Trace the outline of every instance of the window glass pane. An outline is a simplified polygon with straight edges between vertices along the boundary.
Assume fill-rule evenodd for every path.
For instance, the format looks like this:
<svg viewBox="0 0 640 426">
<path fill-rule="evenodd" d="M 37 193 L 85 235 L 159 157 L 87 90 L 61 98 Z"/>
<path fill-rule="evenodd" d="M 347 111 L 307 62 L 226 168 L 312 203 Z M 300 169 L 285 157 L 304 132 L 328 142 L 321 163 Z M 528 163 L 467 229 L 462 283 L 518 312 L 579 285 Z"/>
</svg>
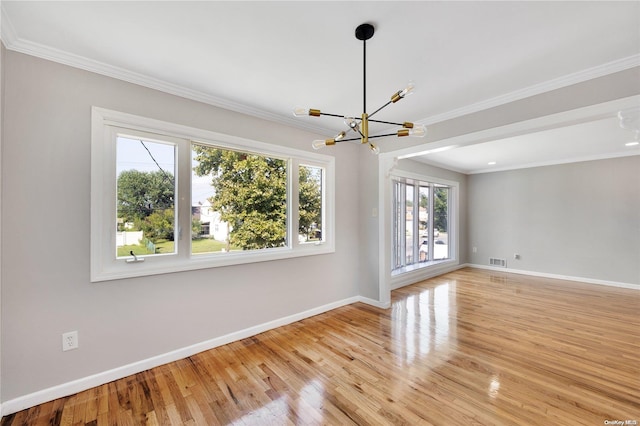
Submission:
<svg viewBox="0 0 640 426">
<path fill-rule="evenodd" d="M 429 186 L 419 186 L 419 234 L 420 232 L 419 241 L 419 261 L 422 262 L 429 260 L 428 252 L 429 253 L 428 247 L 429 231 Z"/>
<path fill-rule="evenodd" d="M 435 262 L 452 258 L 450 240 L 452 236 L 450 229 L 451 206 L 450 199 L 452 192 L 452 187 L 446 185 L 414 180 L 406 180 L 401 178 L 392 180 L 393 221 L 392 236 L 392 270 L 399 270 L 414 265 L 418 267 L 427 266 Z"/>
<path fill-rule="evenodd" d="M 175 171 L 175 148 L 173 144 L 118 136 L 116 149 L 117 203 L 116 249 L 117 257 L 130 257 L 132 252 L 136 255 L 150 255 L 175 253 L 174 235 L 175 225 L 175 207 L 176 191 L 174 175 Z"/>
<path fill-rule="evenodd" d="M 414 227 L 414 214 L 413 210 L 414 202 L 414 186 L 407 184 L 406 187 L 405 213 L 406 219 L 406 264 L 410 264 L 413 263 L 413 245 L 414 237 L 413 233 Z"/>
<path fill-rule="evenodd" d="M 434 260 L 446 259 L 450 258 L 449 249 L 449 198 L 450 188 L 436 185 L 434 188 L 434 221 L 433 225 L 434 229 Z"/>
<path fill-rule="evenodd" d="M 404 185 L 402 182 L 393 180 L 393 264 L 395 269 L 401 267 L 404 265 L 402 251 L 405 244 L 404 219 L 402 196 L 404 189 Z"/>
<path fill-rule="evenodd" d="M 91 111 L 91 207 L 90 270 L 92 282 L 181 271 L 220 267 L 331 253 L 335 253 L 335 158 L 258 141 L 254 141 L 134 115 L 93 107 Z M 309 244 L 300 244 L 298 238 L 303 233 Z M 198 141 L 192 139 L 197 133 Z"/>
<path fill-rule="evenodd" d="M 212 183 L 212 177 L 209 175 L 199 176 L 196 172 L 199 163 L 195 158 L 196 152 L 192 148 L 191 153 L 192 161 L 191 184 L 191 254 L 198 254 L 230 251 L 229 234 L 230 229 L 229 224 L 221 221 L 220 212 L 214 211 L 212 203 L 215 193 Z"/>
<path fill-rule="evenodd" d="M 323 172 L 322 168 L 307 166 L 299 166 L 299 173 L 299 238 L 299 242 L 317 242 L 323 240 L 322 231 L 322 217 L 323 213 L 322 196 Z"/>
<path fill-rule="evenodd" d="M 198 144 L 192 144 L 192 165 L 193 169 L 192 190 L 194 196 L 192 200 L 192 254 L 213 253 L 242 250 L 255 250 L 287 246 L 287 164 L 286 160 Z"/>
</svg>

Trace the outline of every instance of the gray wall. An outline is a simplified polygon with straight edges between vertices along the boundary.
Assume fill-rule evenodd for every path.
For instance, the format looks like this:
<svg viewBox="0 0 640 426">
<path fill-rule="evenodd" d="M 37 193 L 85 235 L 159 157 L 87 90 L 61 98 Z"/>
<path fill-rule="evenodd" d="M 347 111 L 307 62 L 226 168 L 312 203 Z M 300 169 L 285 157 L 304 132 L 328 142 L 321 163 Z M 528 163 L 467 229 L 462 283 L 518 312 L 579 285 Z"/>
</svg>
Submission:
<svg viewBox="0 0 640 426">
<path fill-rule="evenodd" d="M 470 253 L 471 264 L 488 265 L 489 257 L 506 258 L 508 268 L 623 283 L 640 284 L 640 156 L 620 158 L 474 175 L 469 176 L 469 245 L 478 249 L 476 253 Z M 520 260 L 513 259 L 516 252 L 522 256 Z"/>
<path fill-rule="evenodd" d="M 181 348 L 350 297 L 358 295 L 358 188 L 350 182 L 357 182 L 358 146 L 345 146 L 336 151 L 336 253 L 285 260 L 95 283 L 89 283 L 90 181 L 90 114 L 92 105 L 275 144 L 308 149 L 315 135 L 18 53 L 7 51 L 4 60 L 5 95 L 2 178 L 2 397 L 4 401 Z M 61 333 L 78 329 L 80 349 L 62 353 Z"/>
<path fill-rule="evenodd" d="M 378 144 L 382 152 L 391 152 L 492 128 L 507 125 L 566 111 L 640 94 L 640 66 L 622 71 L 502 105 L 431 125 L 425 138 L 390 138 Z M 377 159 L 373 156 L 361 155 L 360 172 L 361 192 L 366 192 L 367 196 L 361 198 L 361 210 L 370 211 L 370 204 L 378 204 L 377 185 L 378 174 Z M 378 265 L 381 261 L 377 244 L 361 245 L 360 257 L 362 265 Z M 360 292 L 367 295 L 380 294 L 380 281 L 377 273 L 372 272 L 360 282 Z M 362 229 L 369 241 L 376 242 L 380 240 L 378 228 L 361 224 Z M 469 210 L 469 217 L 473 214 L 473 210 Z"/>
<path fill-rule="evenodd" d="M 360 237 L 359 246 L 360 261 L 359 266 L 359 290 L 361 295 L 379 301 L 378 274 L 378 247 L 381 242 L 378 236 L 378 216 L 373 218 L 373 209 L 378 209 L 377 183 L 378 169 L 377 156 L 371 154 L 370 149 L 361 149 L 359 156 L 359 178 L 358 182 L 359 190 L 359 233 Z"/>
<path fill-rule="evenodd" d="M 3 113 L 1 173 L 2 177 L 2 256 L 1 263 L 2 305 L 1 392 L 4 401 L 181 348 L 356 295 L 378 299 L 380 292 L 378 280 L 379 251 L 378 220 L 370 214 L 378 205 L 378 159 L 356 145 L 341 146 L 336 152 L 336 254 L 324 255 L 91 284 L 89 280 L 90 146 L 90 109 L 92 105 L 275 144 L 305 149 L 316 135 L 21 54 L 5 51 L 2 63 Z M 412 144 L 423 143 L 631 95 L 637 93 L 637 68 L 432 126 L 426 141 L 384 141 L 381 147 L 385 152 Z M 461 259 L 469 258 L 464 247 L 473 245 L 471 178 L 467 190 L 469 218 L 461 220 L 461 228 L 469 222 L 468 231 L 461 234 Z M 80 349 L 62 353 L 61 333 L 78 329 Z M 530 255 L 522 250 L 523 260 Z"/>
<path fill-rule="evenodd" d="M 422 163 L 409 159 L 398 160 L 396 169 L 442 179 L 459 183 L 458 206 L 458 227 L 457 231 L 459 255 L 458 259 L 460 264 L 464 264 L 469 262 L 467 250 L 468 246 L 467 238 L 468 234 L 467 226 L 468 220 L 468 213 L 467 198 L 468 188 L 467 175 L 453 171 Z"/>
</svg>

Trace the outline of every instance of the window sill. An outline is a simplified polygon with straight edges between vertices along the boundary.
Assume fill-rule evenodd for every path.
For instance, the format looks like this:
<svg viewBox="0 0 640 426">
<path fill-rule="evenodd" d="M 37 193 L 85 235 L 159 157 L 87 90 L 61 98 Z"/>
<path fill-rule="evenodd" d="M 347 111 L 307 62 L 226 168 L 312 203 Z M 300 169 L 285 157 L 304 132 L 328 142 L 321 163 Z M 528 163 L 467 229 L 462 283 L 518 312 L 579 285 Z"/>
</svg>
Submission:
<svg viewBox="0 0 640 426">
<path fill-rule="evenodd" d="M 438 260 L 418 263 L 399 268 L 391 272 L 391 288 L 394 289 L 417 282 L 423 279 L 429 278 L 440 274 L 459 264 L 458 260 L 454 259 L 448 259 L 444 260 Z"/>
<path fill-rule="evenodd" d="M 433 267 L 437 265 L 454 262 L 454 259 L 444 259 L 442 260 L 438 260 L 423 262 L 415 263 L 392 271 L 392 277 L 398 276 L 407 273 L 423 269 L 424 268 L 429 268 Z"/>
<path fill-rule="evenodd" d="M 162 263 L 157 262 L 159 256 L 149 256 L 146 262 L 130 263 L 123 267 L 125 261 L 121 258 L 117 266 L 97 268 L 92 272 L 91 281 L 97 282 L 139 277 L 195 270 L 281 260 L 285 259 L 334 253 L 335 249 L 331 243 L 319 245 L 301 245 L 296 249 L 283 248 L 249 252 L 232 252 L 221 255 L 210 254 L 196 255 L 186 260 L 180 258 L 176 256 L 172 259 L 168 256 L 163 259 Z"/>
</svg>

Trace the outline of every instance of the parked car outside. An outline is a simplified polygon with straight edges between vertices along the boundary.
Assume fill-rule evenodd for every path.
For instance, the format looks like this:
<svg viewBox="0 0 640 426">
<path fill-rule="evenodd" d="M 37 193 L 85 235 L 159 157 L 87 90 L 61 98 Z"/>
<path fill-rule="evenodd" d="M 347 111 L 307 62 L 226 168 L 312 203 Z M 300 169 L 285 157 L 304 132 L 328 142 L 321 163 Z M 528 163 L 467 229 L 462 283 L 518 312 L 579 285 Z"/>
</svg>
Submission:
<svg viewBox="0 0 640 426">
<path fill-rule="evenodd" d="M 442 240 L 436 240 L 434 243 L 434 255 L 433 260 L 441 260 L 449 258 L 448 245 Z M 419 251 L 419 261 L 424 262 L 428 260 L 428 240 L 423 240 L 420 246 Z"/>
<path fill-rule="evenodd" d="M 428 230 L 424 230 L 421 237 L 428 238 Z M 440 234 L 438 229 L 434 229 L 434 237 L 438 237 Z"/>
</svg>

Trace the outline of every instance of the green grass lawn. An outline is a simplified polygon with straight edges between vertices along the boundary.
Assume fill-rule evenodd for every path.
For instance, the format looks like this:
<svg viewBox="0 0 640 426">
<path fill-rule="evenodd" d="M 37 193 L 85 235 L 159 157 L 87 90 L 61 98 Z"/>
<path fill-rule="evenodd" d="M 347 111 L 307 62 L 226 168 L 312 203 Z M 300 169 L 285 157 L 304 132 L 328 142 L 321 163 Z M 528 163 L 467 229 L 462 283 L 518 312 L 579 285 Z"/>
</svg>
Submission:
<svg viewBox="0 0 640 426">
<path fill-rule="evenodd" d="M 195 254 L 203 253 L 218 252 L 225 248 L 226 248 L 226 242 L 221 242 L 216 240 L 204 238 L 202 239 L 192 240 L 192 253 Z"/>
<path fill-rule="evenodd" d="M 192 254 L 198 254 L 215 252 L 219 252 L 226 247 L 226 243 L 210 239 L 204 238 L 200 239 L 192 240 Z M 142 256 L 150 254 L 145 246 L 139 245 L 128 245 L 117 248 L 117 257 L 125 257 L 130 256 L 130 251 L 133 251 L 136 256 Z M 170 253 L 174 252 L 175 243 L 172 241 L 161 240 L 156 245 L 156 254 Z"/>
</svg>

